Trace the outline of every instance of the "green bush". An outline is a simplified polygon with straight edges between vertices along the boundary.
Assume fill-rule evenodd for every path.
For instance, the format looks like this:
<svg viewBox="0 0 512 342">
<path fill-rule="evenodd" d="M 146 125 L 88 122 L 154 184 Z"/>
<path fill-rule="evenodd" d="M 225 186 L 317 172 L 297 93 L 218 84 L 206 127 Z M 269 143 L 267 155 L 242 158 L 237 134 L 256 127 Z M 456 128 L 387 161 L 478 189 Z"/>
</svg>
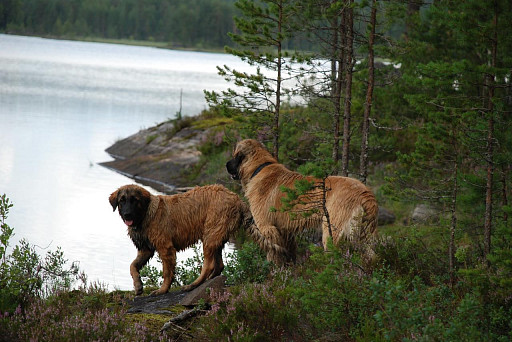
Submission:
<svg viewBox="0 0 512 342">
<path fill-rule="evenodd" d="M 174 282 L 179 286 L 187 285 L 193 282 L 200 274 L 203 264 L 204 257 L 202 251 L 197 244 L 192 247 L 191 248 L 194 254 L 190 257 L 185 260 L 178 263 L 175 269 L 175 275 Z"/>
<path fill-rule="evenodd" d="M 145 265 L 140 271 L 140 273 L 141 279 L 144 285 L 148 287 L 160 287 L 162 283 L 163 275 L 163 273 L 162 268 L 158 268 L 154 266 L 150 265 Z"/>
<path fill-rule="evenodd" d="M 252 282 L 261 283 L 265 280 L 271 271 L 272 265 L 268 260 L 267 262 L 265 253 L 260 249 L 258 245 L 253 242 L 245 242 L 241 247 L 237 249 L 227 257 L 225 268 L 223 273 L 227 278 L 227 282 L 230 284 L 240 284 Z"/>
<path fill-rule="evenodd" d="M 401 276 L 407 276 L 410 280 L 417 276 L 422 278 L 425 282 L 429 282 L 433 275 L 443 275 L 448 276 L 448 262 L 447 253 L 448 247 L 446 241 L 440 241 L 437 243 L 430 243 L 427 241 L 432 241 L 434 236 L 440 236 L 440 231 L 433 229 L 408 227 L 406 233 L 402 236 L 393 238 L 382 236 L 377 242 L 375 248 L 379 260 L 378 267 L 387 267 Z"/>
<path fill-rule="evenodd" d="M 13 235 L 13 229 L 8 226 L 5 221 L 11 206 L 7 197 L 3 195 L 0 201 L 1 229 L 1 241 L 2 247 L 0 251 L 2 262 L 0 266 L 0 312 L 12 312 L 19 308 L 23 311 L 31 300 L 35 298 L 45 298 L 61 291 L 70 289 L 74 281 L 84 276 L 79 271 L 78 266 L 74 263 L 66 269 L 67 260 L 59 246 L 56 251 L 48 251 L 43 259 L 36 253 L 34 247 L 23 239 L 14 248 L 11 254 L 7 256 L 6 251 L 10 239 Z"/>
</svg>

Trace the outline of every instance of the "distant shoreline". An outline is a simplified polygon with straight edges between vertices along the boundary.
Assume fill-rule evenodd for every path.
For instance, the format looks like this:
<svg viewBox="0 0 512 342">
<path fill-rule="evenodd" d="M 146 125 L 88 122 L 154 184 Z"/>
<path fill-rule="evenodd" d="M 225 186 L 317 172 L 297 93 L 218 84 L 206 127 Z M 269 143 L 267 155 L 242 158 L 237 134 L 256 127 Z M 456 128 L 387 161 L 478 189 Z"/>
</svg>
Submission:
<svg viewBox="0 0 512 342">
<path fill-rule="evenodd" d="M 216 53 L 225 53 L 224 48 L 202 48 L 184 47 L 173 44 L 169 42 L 164 42 L 143 40 L 125 39 L 116 39 L 96 37 L 76 37 L 64 36 L 42 35 L 16 34 L 16 33 L 0 32 L 1 34 L 31 37 L 36 37 L 48 39 L 73 41 L 90 42 L 111 44 L 135 46 L 146 47 L 151 47 L 171 50 L 199 52 Z"/>
</svg>

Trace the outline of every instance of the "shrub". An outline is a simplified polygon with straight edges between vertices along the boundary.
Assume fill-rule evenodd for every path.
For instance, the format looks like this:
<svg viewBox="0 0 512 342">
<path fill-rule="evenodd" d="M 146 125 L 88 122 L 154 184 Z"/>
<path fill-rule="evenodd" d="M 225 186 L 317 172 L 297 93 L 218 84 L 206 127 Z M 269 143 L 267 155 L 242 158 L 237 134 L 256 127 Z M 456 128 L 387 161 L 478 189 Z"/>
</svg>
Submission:
<svg viewBox="0 0 512 342">
<path fill-rule="evenodd" d="M 204 257 L 201 249 L 199 243 L 191 247 L 194 254 L 190 257 L 185 260 L 180 262 L 176 265 L 175 272 L 174 282 L 179 286 L 187 285 L 193 282 L 200 274 L 203 264 Z"/>
<path fill-rule="evenodd" d="M 295 298 L 298 302 L 303 322 L 307 322 L 307 329 L 303 332 L 310 335 L 311 340 L 320 336 L 330 335 L 333 339 L 340 340 L 352 339 L 352 335 L 359 330 L 366 317 L 371 314 L 372 307 L 369 298 L 368 281 L 369 277 L 359 264 L 361 259 L 359 255 L 351 250 L 347 244 L 335 248 L 331 243 L 327 252 L 315 245 L 310 248 L 311 255 L 300 275 L 294 279 L 291 288 Z"/>
<path fill-rule="evenodd" d="M 448 276 L 448 271 L 447 248 L 446 243 L 431 243 L 429 246 L 425 241 L 431 240 L 431 236 L 427 237 L 421 236 L 419 231 L 412 227 L 409 227 L 407 235 L 401 237 L 393 238 L 383 237 L 377 241 L 375 248 L 379 261 L 379 267 L 387 267 L 402 276 L 406 276 L 412 279 L 417 276 L 427 282 L 435 275 L 443 275 Z M 439 231 L 431 231 L 430 234 L 435 235 L 439 235 Z M 427 234 L 425 231 L 421 233 Z"/>
<path fill-rule="evenodd" d="M 253 242 L 246 242 L 238 249 L 237 249 L 227 257 L 225 268 L 223 273 L 227 278 L 227 282 L 230 284 L 239 284 L 251 282 L 262 283 L 270 273 L 272 265 L 266 258 L 265 253 Z"/>
<path fill-rule="evenodd" d="M 203 326 L 208 333 L 208 337 L 212 340 L 224 340 L 229 337 L 233 341 L 270 341 L 288 339 L 296 340 L 296 334 L 295 329 L 299 321 L 299 318 L 292 302 L 292 298 L 287 288 L 289 272 L 283 269 L 279 269 L 270 276 L 273 280 L 262 284 L 248 283 L 242 286 L 233 287 L 229 292 L 213 293 L 211 298 L 214 303 L 211 310 L 202 318 Z"/>
<path fill-rule="evenodd" d="M 158 269 L 157 267 L 150 265 L 145 265 L 140 271 L 140 273 L 141 279 L 144 285 L 150 287 L 160 287 L 162 283 L 163 273 L 162 268 Z"/>
<path fill-rule="evenodd" d="M 34 247 L 23 239 L 14 248 L 10 255 L 6 255 L 6 249 L 13 234 L 13 230 L 5 222 L 9 209 L 12 205 L 4 194 L 0 201 L 0 212 L 2 223 L 1 227 L 2 231 L 1 238 L 2 249 L 0 250 L 2 261 L 0 268 L 0 312 L 12 312 L 19 307 L 23 311 L 33 298 L 44 298 L 63 290 L 69 290 L 75 280 L 82 276 L 79 272 L 78 266 L 74 263 L 66 269 L 67 260 L 59 246 L 56 251 L 48 251 L 43 260 L 35 251 Z"/>
</svg>

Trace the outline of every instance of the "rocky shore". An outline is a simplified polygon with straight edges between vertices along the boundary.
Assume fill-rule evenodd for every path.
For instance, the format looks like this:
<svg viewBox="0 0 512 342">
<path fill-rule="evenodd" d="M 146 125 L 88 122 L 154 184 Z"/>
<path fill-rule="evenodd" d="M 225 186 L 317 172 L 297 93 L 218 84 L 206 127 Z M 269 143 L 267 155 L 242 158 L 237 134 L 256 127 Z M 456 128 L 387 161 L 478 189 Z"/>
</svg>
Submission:
<svg viewBox="0 0 512 342">
<path fill-rule="evenodd" d="M 226 124 L 226 120 L 204 118 L 200 117 L 185 118 L 180 121 L 174 120 L 168 121 L 147 129 L 142 130 L 128 137 L 116 142 L 105 150 L 115 159 L 111 161 L 100 163 L 100 165 L 125 175 L 139 182 L 150 186 L 164 193 L 170 194 L 182 191 L 199 184 L 206 176 L 201 174 L 201 170 L 196 170 L 202 154 L 199 147 L 207 141 Z M 198 175 L 193 180 L 190 176 L 191 172 Z"/>
</svg>

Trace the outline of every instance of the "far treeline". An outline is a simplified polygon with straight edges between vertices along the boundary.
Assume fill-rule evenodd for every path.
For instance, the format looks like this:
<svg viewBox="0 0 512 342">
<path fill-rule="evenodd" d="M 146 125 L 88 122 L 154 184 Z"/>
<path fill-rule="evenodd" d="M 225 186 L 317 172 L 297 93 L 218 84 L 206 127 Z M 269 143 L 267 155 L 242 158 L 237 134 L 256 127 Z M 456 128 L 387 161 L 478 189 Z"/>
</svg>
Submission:
<svg viewBox="0 0 512 342">
<path fill-rule="evenodd" d="M 98 38 L 144 40 L 167 42 L 173 47 L 220 48 L 231 43 L 227 33 L 233 30 L 233 17 L 235 13 L 234 1 L 230 0 L 116 0 L 112 1 L 92 0 L 3 0 L 0 4 L 0 31 L 16 34 L 50 36 L 66 38 Z"/>
</svg>

